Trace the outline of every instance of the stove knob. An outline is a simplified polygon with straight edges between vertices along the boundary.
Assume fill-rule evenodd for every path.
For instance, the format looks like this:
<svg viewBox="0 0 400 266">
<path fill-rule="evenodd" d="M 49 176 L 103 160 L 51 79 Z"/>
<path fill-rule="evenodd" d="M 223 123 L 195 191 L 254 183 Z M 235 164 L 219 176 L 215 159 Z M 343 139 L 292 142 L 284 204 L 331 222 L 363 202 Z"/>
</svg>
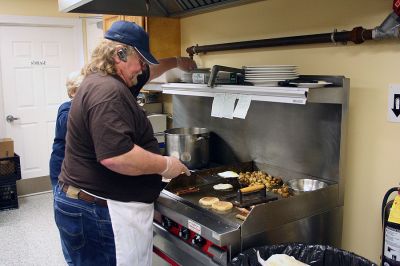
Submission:
<svg viewBox="0 0 400 266">
<path fill-rule="evenodd" d="M 170 221 L 170 219 L 166 217 L 162 217 L 162 225 L 165 229 L 169 230 L 172 226 L 173 223 L 171 219 Z"/>
<path fill-rule="evenodd" d="M 179 232 L 179 237 L 180 237 L 185 240 L 188 240 L 190 235 L 190 231 L 187 229 L 188 228 L 182 227 Z"/>
<path fill-rule="evenodd" d="M 197 234 L 196 235 L 192 240 L 192 244 L 200 248 L 202 247 L 205 243 L 206 242 L 204 238 Z"/>
</svg>

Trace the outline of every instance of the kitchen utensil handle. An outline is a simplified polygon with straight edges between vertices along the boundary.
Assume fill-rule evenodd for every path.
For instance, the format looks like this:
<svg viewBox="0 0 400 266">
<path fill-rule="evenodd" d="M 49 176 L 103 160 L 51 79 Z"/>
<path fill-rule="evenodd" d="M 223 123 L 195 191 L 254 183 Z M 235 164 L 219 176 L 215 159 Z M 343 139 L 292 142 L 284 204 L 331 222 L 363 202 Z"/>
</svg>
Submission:
<svg viewBox="0 0 400 266">
<path fill-rule="evenodd" d="M 213 88 L 215 84 L 216 79 L 219 71 L 234 72 L 232 73 L 240 74 L 244 75 L 244 69 L 235 68 L 224 66 L 218 65 L 214 65 L 211 72 L 208 83 L 208 87 L 209 87 Z"/>
<path fill-rule="evenodd" d="M 195 142 L 205 140 L 205 138 L 203 137 L 199 137 L 195 140 L 197 141 Z"/>
<path fill-rule="evenodd" d="M 264 188 L 264 185 L 252 185 L 254 186 L 250 186 L 243 188 L 241 188 L 240 191 L 242 193 L 246 193 L 255 192 L 260 190 Z"/>
<path fill-rule="evenodd" d="M 247 217 L 247 216 L 240 214 L 236 214 L 235 217 L 243 221 L 245 221 Z"/>
</svg>

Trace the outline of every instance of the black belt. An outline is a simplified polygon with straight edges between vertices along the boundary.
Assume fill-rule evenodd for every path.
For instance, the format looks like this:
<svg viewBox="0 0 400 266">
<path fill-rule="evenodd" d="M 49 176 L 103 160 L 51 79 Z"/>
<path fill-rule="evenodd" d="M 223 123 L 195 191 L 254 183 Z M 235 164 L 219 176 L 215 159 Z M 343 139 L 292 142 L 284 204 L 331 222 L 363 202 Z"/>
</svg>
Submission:
<svg viewBox="0 0 400 266">
<path fill-rule="evenodd" d="M 94 203 L 98 205 L 103 207 L 107 207 L 107 201 L 103 199 L 93 196 L 87 193 L 82 190 L 69 185 L 61 182 L 59 181 L 60 186 L 62 187 L 62 191 L 66 193 L 68 197 L 82 200 L 90 203 Z"/>
</svg>

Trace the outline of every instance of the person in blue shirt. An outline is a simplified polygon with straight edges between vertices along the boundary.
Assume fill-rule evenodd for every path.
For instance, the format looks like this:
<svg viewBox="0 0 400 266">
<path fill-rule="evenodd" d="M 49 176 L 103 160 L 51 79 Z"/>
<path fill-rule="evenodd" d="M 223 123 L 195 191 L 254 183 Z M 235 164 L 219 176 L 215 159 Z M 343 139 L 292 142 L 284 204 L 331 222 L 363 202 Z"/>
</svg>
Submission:
<svg viewBox="0 0 400 266">
<path fill-rule="evenodd" d="M 67 92 L 71 100 L 63 103 L 59 108 L 57 116 L 55 130 L 55 136 L 52 148 L 53 149 L 51 154 L 50 161 L 50 178 L 53 191 L 58 181 L 58 177 L 61 171 L 61 166 L 64 158 L 65 152 L 65 140 L 66 136 L 68 115 L 71 105 L 72 100 L 76 93 L 83 79 L 83 77 L 80 72 L 72 72 L 68 77 L 66 82 Z"/>
<path fill-rule="evenodd" d="M 58 177 L 61 171 L 61 166 L 64 158 L 65 152 L 65 140 L 66 136 L 68 115 L 71 105 L 72 100 L 75 95 L 84 77 L 78 72 L 72 72 L 68 77 L 66 83 L 67 91 L 68 95 L 71 100 L 63 103 L 58 110 L 55 129 L 55 136 L 52 149 L 53 148 L 50 159 L 50 177 L 53 193 L 58 181 Z M 61 241 L 62 250 L 65 259 L 68 265 L 73 265 L 72 261 L 63 241 Z"/>
</svg>

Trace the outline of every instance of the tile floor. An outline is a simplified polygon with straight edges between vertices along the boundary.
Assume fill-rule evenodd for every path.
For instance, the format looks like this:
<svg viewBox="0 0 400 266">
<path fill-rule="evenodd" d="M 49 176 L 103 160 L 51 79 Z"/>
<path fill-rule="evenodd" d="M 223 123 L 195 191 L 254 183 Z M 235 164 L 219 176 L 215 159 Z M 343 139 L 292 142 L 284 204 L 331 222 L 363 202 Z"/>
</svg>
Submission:
<svg viewBox="0 0 400 266">
<path fill-rule="evenodd" d="M 19 198 L 19 209 L 9 210 L 0 212 L 0 249 L 1 265 L 51 265 L 55 266 L 62 265 L 66 265 L 62 254 L 58 232 L 57 228 L 54 221 L 52 208 L 52 195 L 50 192 L 37 195 Z"/>
<path fill-rule="evenodd" d="M 52 194 L 50 192 L 19 198 L 19 209 L 0 211 L 0 266 L 19 266 L 23 265 L 36 266 L 57 266 L 66 265 L 62 254 L 58 232 L 57 228 L 54 221 L 53 212 Z M 156 256 L 153 256 L 153 266 L 167 265 L 162 261 Z"/>
</svg>

